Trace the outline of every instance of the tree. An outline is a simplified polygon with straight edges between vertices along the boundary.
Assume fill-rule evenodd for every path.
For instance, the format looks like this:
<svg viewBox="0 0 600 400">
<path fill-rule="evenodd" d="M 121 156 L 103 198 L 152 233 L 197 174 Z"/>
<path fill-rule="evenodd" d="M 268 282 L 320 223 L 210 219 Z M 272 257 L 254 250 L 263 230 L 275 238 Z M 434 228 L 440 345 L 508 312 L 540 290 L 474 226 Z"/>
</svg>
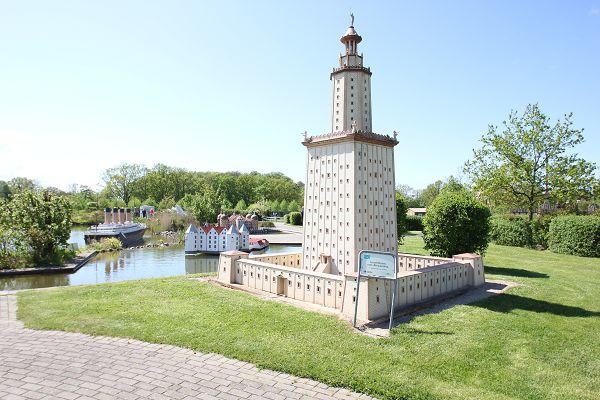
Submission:
<svg viewBox="0 0 600 400">
<path fill-rule="evenodd" d="M 159 203 L 159 209 L 163 210 L 167 210 L 170 209 L 176 205 L 175 200 L 170 196 L 165 196 Z"/>
<path fill-rule="evenodd" d="M 458 181 L 457 179 L 452 176 L 450 176 L 444 184 L 442 188 L 441 193 L 450 191 L 455 192 L 459 191 L 466 190 L 465 186 Z"/>
<path fill-rule="evenodd" d="M 146 167 L 136 164 L 125 164 L 125 163 L 113 168 L 106 170 L 103 175 L 103 179 L 106 184 L 106 189 L 111 197 L 122 200 L 126 204 L 128 203 L 133 195 L 136 188 L 136 184 L 144 177 L 147 171 Z"/>
<path fill-rule="evenodd" d="M 296 200 L 293 200 L 289 202 L 288 207 L 289 212 L 299 212 L 301 211 L 301 207 Z"/>
<path fill-rule="evenodd" d="M 408 208 L 404 197 L 400 191 L 396 191 L 395 200 L 396 204 L 397 228 L 397 232 L 398 242 L 401 244 L 404 236 L 408 230 L 407 219 L 407 212 Z"/>
<path fill-rule="evenodd" d="M 514 208 L 525 208 L 528 213 L 528 220 L 531 221 L 538 207 L 545 201 L 566 205 L 575 204 L 579 200 L 590 198 L 598 179 L 594 175 L 596 166 L 573 153 L 572 149 L 584 140 L 582 130 L 573 129 L 572 114 L 567 114 L 564 119 L 552 124 L 549 118 L 541 112 L 537 104 L 528 105 L 521 116 L 516 111 L 511 112 L 501 131 L 496 126 L 490 125 L 487 133 L 482 136 L 483 147 L 474 151 L 474 158 L 465 165 L 465 170 L 473 181 L 475 190 L 481 198 L 493 205 L 508 205 Z"/>
<path fill-rule="evenodd" d="M 421 192 L 419 196 L 419 200 L 420 204 L 424 207 L 428 207 L 435 199 L 439 195 L 441 191 L 443 186 L 443 182 L 441 180 L 437 180 L 437 181 L 429 185 Z"/>
<path fill-rule="evenodd" d="M 39 189 L 39 187 L 33 180 L 23 177 L 15 177 L 8 182 L 8 185 L 12 193 L 19 193 L 27 191 L 35 191 Z"/>
<path fill-rule="evenodd" d="M 247 207 L 247 205 L 243 198 L 242 200 L 241 198 L 236 204 L 235 207 L 235 211 L 244 212 L 246 211 Z"/>
<path fill-rule="evenodd" d="M 288 202 L 285 200 L 281 200 L 281 201 L 279 204 L 278 210 L 273 210 L 275 211 L 279 211 L 285 213 L 289 212 L 288 211 Z"/>
<path fill-rule="evenodd" d="M 181 199 L 181 205 L 193 215 L 197 221 L 201 223 L 206 222 L 214 222 L 220 210 L 221 200 L 213 189 L 209 187 L 202 192 L 202 194 L 196 194 L 194 195 L 188 194 Z"/>
<path fill-rule="evenodd" d="M 0 181 L 0 201 L 3 200 L 7 200 L 9 199 L 11 195 L 11 191 L 9 186 L 7 182 L 3 181 Z"/>
<path fill-rule="evenodd" d="M 60 262 L 61 250 L 64 249 L 70 236 L 71 224 L 71 204 L 65 197 L 55 196 L 48 192 L 38 193 L 26 191 L 14 195 L 10 201 L 0 208 L 0 228 L 6 237 L 12 238 L 12 247 L 21 254 L 28 254 L 35 265 Z"/>
<path fill-rule="evenodd" d="M 490 223 L 489 218 L 491 214 L 488 208 L 476 200 L 467 190 L 443 192 L 435 199 L 428 209 L 426 215 L 423 219 L 423 235 L 425 243 L 425 249 L 430 250 L 431 255 L 446 257 L 466 252 L 482 254 L 487 248 L 489 240 Z"/>
<path fill-rule="evenodd" d="M 405 201 L 407 207 L 417 207 L 421 206 L 419 196 L 420 192 L 407 185 L 397 185 L 396 192 L 400 193 L 403 197 Z"/>
</svg>

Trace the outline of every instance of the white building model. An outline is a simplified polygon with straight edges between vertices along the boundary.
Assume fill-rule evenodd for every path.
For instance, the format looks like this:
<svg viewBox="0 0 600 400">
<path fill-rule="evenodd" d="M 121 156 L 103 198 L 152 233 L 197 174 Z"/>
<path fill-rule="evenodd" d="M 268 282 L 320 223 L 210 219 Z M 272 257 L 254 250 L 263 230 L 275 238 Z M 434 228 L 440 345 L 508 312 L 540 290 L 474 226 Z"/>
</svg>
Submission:
<svg viewBox="0 0 600 400">
<path fill-rule="evenodd" d="M 303 145 L 307 147 L 306 179 L 304 205 L 303 248 L 300 252 L 256 256 L 234 251 L 222 253 L 219 262 L 218 280 L 223 283 L 276 294 L 337 309 L 346 316 L 353 315 L 356 299 L 358 253 L 362 250 L 375 250 L 397 254 L 394 158 L 394 148 L 398 143 L 395 132 L 392 136 L 372 133 L 370 69 L 363 66 L 363 56 L 358 54 L 357 47 L 362 39 L 354 29 L 352 16 L 352 23 L 341 39 L 346 51 L 339 58 L 339 66 L 329 75 L 332 82 L 331 131 L 325 135 L 313 136 L 304 135 Z M 398 254 L 395 307 L 400 309 L 484 283 L 482 258 L 475 254 L 463 254 L 448 258 L 444 258 Z M 361 277 L 358 311 L 358 319 L 365 322 L 387 316 L 391 305 L 392 281 Z"/>
<path fill-rule="evenodd" d="M 247 227 L 244 223 L 230 225 L 228 228 L 218 226 L 208 225 L 198 228 L 193 224 L 188 227 L 185 233 L 185 254 L 201 253 L 216 254 L 226 251 L 237 250 L 249 250 L 249 237 L 250 233 Z"/>
</svg>

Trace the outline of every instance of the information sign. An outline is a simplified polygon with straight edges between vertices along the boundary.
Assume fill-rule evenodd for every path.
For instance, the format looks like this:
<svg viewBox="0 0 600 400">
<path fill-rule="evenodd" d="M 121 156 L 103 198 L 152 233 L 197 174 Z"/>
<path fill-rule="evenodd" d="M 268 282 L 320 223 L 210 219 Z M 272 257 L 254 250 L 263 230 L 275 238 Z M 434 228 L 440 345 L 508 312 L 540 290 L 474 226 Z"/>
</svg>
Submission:
<svg viewBox="0 0 600 400">
<path fill-rule="evenodd" d="M 360 283 L 361 277 L 384 279 L 392 280 L 392 295 L 390 307 L 389 331 L 392 327 L 396 292 L 396 281 L 397 277 L 396 268 L 396 254 L 365 250 L 362 250 L 359 254 L 359 263 L 355 301 L 355 307 L 353 324 L 356 328 L 360 289 Z"/>
<path fill-rule="evenodd" d="M 396 279 L 396 259 L 393 254 L 370 251 L 362 251 L 360 254 L 360 275 L 366 277 L 386 279 Z"/>
</svg>

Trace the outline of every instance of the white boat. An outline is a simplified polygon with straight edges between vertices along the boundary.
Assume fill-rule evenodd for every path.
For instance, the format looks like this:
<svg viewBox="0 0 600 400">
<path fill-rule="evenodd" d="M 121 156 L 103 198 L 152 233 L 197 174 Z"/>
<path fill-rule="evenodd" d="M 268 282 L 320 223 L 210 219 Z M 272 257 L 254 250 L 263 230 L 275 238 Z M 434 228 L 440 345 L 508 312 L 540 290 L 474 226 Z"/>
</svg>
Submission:
<svg viewBox="0 0 600 400">
<path fill-rule="evenodd" d="M 121 241 L 124 247 L 128 247 L 142 241 L 144 232 L 148 228 L 145 224 L 133 222 L 131 209 L 109 208 L 104 209 L 104 223 L 92 226 L 88 230 L 84 231 L 84 239 L 86 244 L 95 241 L 99 241 L 104 238 L 114 237 Z"/>
</svg>

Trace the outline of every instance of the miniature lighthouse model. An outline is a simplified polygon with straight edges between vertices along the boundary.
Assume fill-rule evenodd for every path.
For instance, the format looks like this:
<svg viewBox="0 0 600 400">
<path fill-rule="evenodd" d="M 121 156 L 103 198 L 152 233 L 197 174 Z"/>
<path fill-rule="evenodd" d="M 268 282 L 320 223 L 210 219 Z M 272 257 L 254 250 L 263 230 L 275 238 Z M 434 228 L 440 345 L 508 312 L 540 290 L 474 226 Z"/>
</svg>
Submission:
<svg viewBox="0 0 600 400">
<path fill-rule="evenodd" d="M 254 291 L 263 291 L 339 310 L 346 318 L 355 312 L 359 321 L 369 321 L 387 316 L 391 308 L 406 308 L 483 284 L 485 280 L 481 256 L 474 254 L 462 254 L 447 258 L 421 256 L 397 253 L 397 229 L 395 197 L 394 148 L 398 144 L 395 131 L 392 136 L 373 133 L 370 82 L 372 73 L 369 68 L 363 66 L 363 55 L 358 53 L 358 45 L 362 39 L 355 30 L 353 20 L 341 39 L 345 52 L 339 56 L 339 65 L 329 74 L 332 85 L 331 131 L 322 135 L 310 136 L 305 131 L 302 144 L 307 148 L 306 177 L 304 204 L 303 245 L 301 251 L 279 254 L 250 255 L 237 251 L 228 251 L 220 254 L 218 277 L 219 282 Z M 396 279 L 387 280 L 357 276 L 359 253 L 362 249 L 397 254 Z"/>
<path fill-rule="evenodd" d="M 303 268 L 340 275 L 356 272 L 358 255 L 361 250 L 375 250 L 395 253 L 397 248 L 394 164 L 394 146 L 398 143 L 395 138 L 372 133 L 370 69 L 363 66 L 363 56 L 356 51 L 362 39 L 352 24 L 341 38 L 345 48 L 339 58 L 339 66 L 333 69 L 330 78 L 332 85 L 332 107 L 331 132 L 322 136 L 307 137 L 303 143 L 308 148 L 304 206 Z"/>
</svg>

